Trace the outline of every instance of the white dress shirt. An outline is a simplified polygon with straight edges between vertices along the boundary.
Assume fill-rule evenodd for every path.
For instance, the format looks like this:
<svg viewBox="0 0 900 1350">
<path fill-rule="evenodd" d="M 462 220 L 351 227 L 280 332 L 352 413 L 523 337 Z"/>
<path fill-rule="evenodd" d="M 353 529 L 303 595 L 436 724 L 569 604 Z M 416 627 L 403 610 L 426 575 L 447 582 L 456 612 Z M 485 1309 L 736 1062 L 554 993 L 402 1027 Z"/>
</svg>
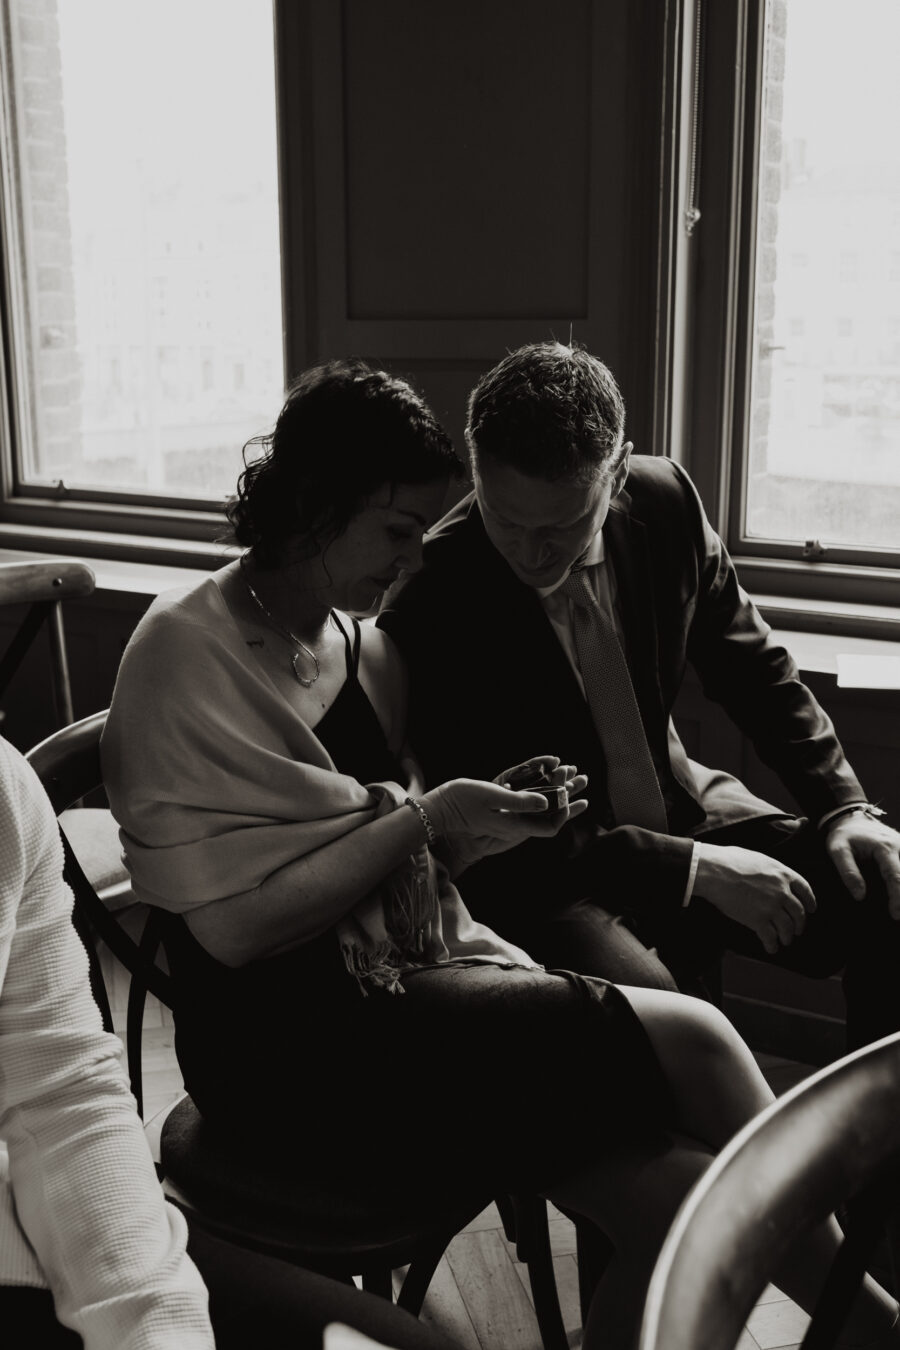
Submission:
<svg viewBox="0 0 900 1350">
<path fill-rule="evenodd" d="M 183 1216 L 163 1199 L 132 1095 L 119 1061 L 121 1042 L 105 1032 L 90 990 L 87 957 L 71 923 L 72 896 L 62 879 L 63 860 L 56 820 L 37 777 L 18 752 L 0 738 L 0 1284 L 51 1288 L 58 1320 L 81 1335 L 87 1350 L 214 1350 L 205 1286 L 185 1252 L 186 1228 Z"/>
</svg>

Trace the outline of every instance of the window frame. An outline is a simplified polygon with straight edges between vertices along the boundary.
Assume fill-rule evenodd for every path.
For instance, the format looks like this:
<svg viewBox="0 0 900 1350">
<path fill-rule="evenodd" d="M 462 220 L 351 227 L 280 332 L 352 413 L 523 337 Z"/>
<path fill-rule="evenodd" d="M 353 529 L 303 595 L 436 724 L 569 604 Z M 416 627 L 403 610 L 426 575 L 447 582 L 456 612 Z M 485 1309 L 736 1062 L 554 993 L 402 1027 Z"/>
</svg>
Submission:
<svg viewBox="0 0 900 1350">
<path fill-rule="evenodd" d="M 687 273 L 689 315 L 680 338 L 686 345 L 684 402 L 687 410 L 679 437 L 673 437 L 672 451 L 691 472 L 713 521 L 724 538 L 746 587 L 753 592 L 851 604 L 897 606 L 900 589 L 900 552 L 826 545 L 824 557 L 798 543 L 748 537 L 743 530 L 754 330 L 758 155 L 762 116 L 766 0 L 737 0 L 725 6 L 706 0 L 701 11 L 703 53 L 698 131 L 700 149 L 699 198 L 700 218 L 692 239 L 679 245 L 691 255 Z M 690 24 L 685 24 L 684 43 L 691 41 Z"/>
<path fill-rule="evenodd" d="M 27 462 L 35 421 L 27 371 L 34 334 L 28 320 L 22 265 L 31 266 L 24 245 L 20 167 L 21 145 L 16 118 L 15 81 L 18 77 L 12 53 L 12 15 L 9 0 L 0 0 L 0 230 L 0 536 L 0 547 L 77 550 L 78 554 L 195 566 L 221 562 L 226 524 L 220 505 L 210 498 L 37 484 L 26 481 L 21 467 Z M 296 97 L 289 53 L 302 38 L 302 18 L 290 3 L 273 0 L 274 77 L 281 255 L 282 346 L 286 383 L 292 370 L 301 369 L 307 345 L 306 303 L 296 305 L 299 270 L 288 251 L 303 244 L 302 222 L 295 221 L 295 190 L 302 168 L 292 110 Z"/>
</svg>

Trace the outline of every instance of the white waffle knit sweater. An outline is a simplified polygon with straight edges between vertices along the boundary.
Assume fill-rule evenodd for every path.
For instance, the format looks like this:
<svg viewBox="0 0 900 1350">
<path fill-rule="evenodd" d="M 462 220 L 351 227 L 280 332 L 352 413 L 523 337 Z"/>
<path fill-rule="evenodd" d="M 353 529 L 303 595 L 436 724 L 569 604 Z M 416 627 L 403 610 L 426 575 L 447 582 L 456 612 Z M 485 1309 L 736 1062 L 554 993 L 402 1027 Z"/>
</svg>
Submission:
<svg viewBox="0 0 900 1350">
<path fill-rule="evenodd" d="M 163 1199 L 121 1063 L 119 1040 L 104 1032 L 89 988 L 87 959 L 70 921 L 72 897 L 62 880 L 62 854 L 55 817 L 36 776 L 18 752 L 0 738 L 0 1284 L 50 1287 L 59 1321 L 81 1334 L 87 1350 L 213 1350 L 205 1287 L 185 1252 L 186 1231 L 183 1217 Z"/>
</svg>

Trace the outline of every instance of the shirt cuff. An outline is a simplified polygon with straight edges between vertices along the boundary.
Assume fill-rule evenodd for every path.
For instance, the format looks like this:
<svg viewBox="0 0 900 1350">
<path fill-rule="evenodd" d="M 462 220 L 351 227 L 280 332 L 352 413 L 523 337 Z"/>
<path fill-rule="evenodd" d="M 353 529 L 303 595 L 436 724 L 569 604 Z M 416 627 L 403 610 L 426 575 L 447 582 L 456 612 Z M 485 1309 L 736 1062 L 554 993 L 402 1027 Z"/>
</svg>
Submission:
<svg viewBox="0 0 900 1350">
<path fill-rule="evenodd" d="M 695 842 L 692 846 L 691 860 L 685 889 L 682 900 L 682 907 L 687 907 L 692 897 L 700 859 L 700 855 Z"/>
<path fill-rule="evenodd" d="M 817 823 L 817 829 L 822 830 L 829 820 L 839 815 L 847 812 L 849 807 L 854 806 L 863 806 L 868 805 L 866 801 L 862 799 L 861 800 L 844 803 L 843 805 L 828 812 L 819 819 Z"/>
</svg>

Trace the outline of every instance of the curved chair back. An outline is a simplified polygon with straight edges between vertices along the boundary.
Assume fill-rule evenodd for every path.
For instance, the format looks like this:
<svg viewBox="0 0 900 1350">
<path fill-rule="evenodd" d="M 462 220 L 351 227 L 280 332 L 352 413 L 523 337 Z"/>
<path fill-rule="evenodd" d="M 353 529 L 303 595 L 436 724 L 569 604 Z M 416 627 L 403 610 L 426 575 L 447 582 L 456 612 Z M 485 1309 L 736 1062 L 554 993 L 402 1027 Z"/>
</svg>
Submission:
<svg viewBox="0 0 900 1350">
<path fill-rule="evenodd" d="M 102 786 L 102 774 L 99 747 L 108 712 L 103 710 L 68 726 L 50 736 L 26 753 L 26 757 L 40 779 L 57 815 L 82 797 Z"/>
<path fill-rule="evenodd" d="M 829 1065 L 784 1095 L 739 1132 L 693 1189 L 670 1230 L 651 1280 L 639 1350 L 735 1350 L 750 1311 L 797 1238 L 840 1207 L 847 1216 L 846 1235 L 803 1343 L 804 1350 L 834 1345 L 885 1223 L 900 1201 L 900 1037 L 900 1032 Z"/>
<path fill-rule="evenodd" d="M 148 908 L 140 938 L 135 942 L 112 909 L 108 908 L 86 875 L 66 834 L 64 816 L 60 828 L 65 857 L 65 878 L 74 895 L 73 922 L 88 952 L 92 988 L 107 1030 L 114 1030 L 110 1002 L 96 947 L 96 937 L 101 939 L 130 974 L 126 1023 L 126 1047 L 131 1085 L 141 1114 L 143 1110 L 141 1036 L 147 992 L 152 993 L 169 1008 L 172 1003 L 172 986 L 169 974 L 156 963 L 162 939 L 157 911 Z M 100 740 L 108 712 L 103 710 L 57 731 L 29 751 L 25 756 L 41 781 L 58 817 L 78 800 L 103 786 L 100 756 Z"/>
</svg>

